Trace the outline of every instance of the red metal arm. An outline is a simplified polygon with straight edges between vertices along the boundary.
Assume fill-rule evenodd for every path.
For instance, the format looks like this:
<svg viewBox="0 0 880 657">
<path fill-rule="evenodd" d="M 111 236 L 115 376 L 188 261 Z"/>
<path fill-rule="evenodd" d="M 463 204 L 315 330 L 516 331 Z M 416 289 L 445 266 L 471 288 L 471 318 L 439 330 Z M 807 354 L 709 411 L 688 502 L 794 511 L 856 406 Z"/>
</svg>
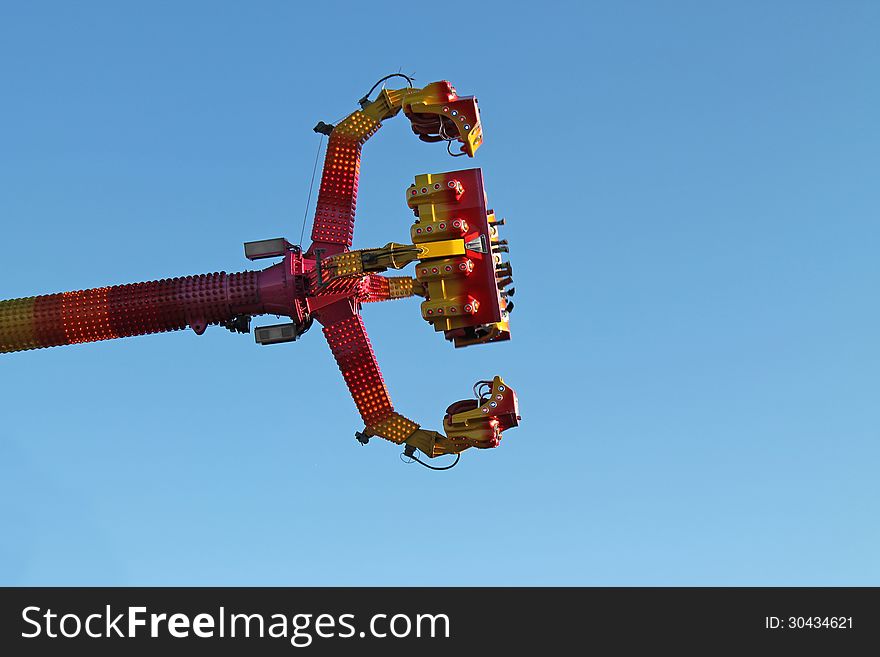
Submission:
<svg viewBox="0 0 880 657">
<path fill-rule="evenodd" d="M 472 97 L 459 97 L 448 80 L 432 83 L 421 89 L 412 88 L 393 90 L 383 89 L 374 101 L 362 100 L 362 109 L 355 111 L 335 126 L 327 126 L 331 131 L 324 163 L 321 183 L 311 237 L 312 243 L 306 254 L 310 257 L 319 249 L 327 256 L 346 251 L 352 244 L 360 167 L 361 146 L 382 126 L 380 122 L 394 116 L 402 110 L 410 120 L 414 132 L 427 141 L 441 141 L 456 140 L 460 142 L 462 152 L 472 157 L 482 142 L 482 130 L 476 100 Z"/>
<path fill-rule="evenodd" d="M 395 412 L 390 397 L 361 317 L 349 303 L 338 303 L 319 314 L 319 321 L 326 323 L 323 332 L 365 425 L 373 434 L 380 435 L 397 443 L 402 443 L 419 428 L 418 424 Z"/>
<path fill-rule="evenodd" d="M 311 237 L 313 242 L 309 250 L 310 254 L 321 248 L 328 255 L 347 250 L 352 244 L 360 165 L 361 146 L 382 124 L 359 111 L 351 115 L 333 130 L 329 138 Z"/>
<path fill-rule="evenodd" d="M 208 324 L 230 320 L 240 313 L 250 311 L 259 305 L 258 280 L 259 273 L 254 271 L 232 274 L 218 273 L 99 288 L 4 301 L 0 302 L 0 353 L 86 342 L 177 330 L 191 326 L 200 334 Z"/>
<path fill-rule="evenodd" d="M 199 335 L 208 325 L 228 322 L 239 316 L 267 314 L 286 315 L 299 322 L 305 321 L 301 287 L 302 258 L 297 252 L 289 252 L 283 261 L 264 270 L 228 274 L 221 272 L 17 299 L 0 301 L 0 353 L 88 342 L 177 330 L 190 327 Z"/>
</svg>

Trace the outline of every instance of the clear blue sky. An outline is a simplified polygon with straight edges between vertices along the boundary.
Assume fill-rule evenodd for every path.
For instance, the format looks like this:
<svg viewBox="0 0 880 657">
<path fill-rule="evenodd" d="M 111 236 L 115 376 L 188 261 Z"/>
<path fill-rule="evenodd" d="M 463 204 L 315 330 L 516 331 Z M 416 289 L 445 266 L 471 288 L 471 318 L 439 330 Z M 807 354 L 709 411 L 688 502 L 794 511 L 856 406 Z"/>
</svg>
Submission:
<svg viewBox="0 0 880 657">
<path fill-rule="evenodd" d="M 470 3 L 466 9 L 293 2 L 4 3 L 0 9 L 0 299 L 195 273 L 244 270 L 241 242 L 283 235 L 297 240 L 318 138 L 310 128 L 345 115 L 376 78 L 399 69 L 425 82 L 447 78 L 481 101 L 486 140 L 475 161 L 450 160 L 442 146 L 420 143 L 401 117 L 390 122 L 365 146 L 355 240 L 360 247 L 407 239 L 410 216 L 402 192 L 417 173 L 483 166 L 491 205 L 507 219 L 518 293 L 511 343 L 455 351 L 424 324 L 413 301 L 368 306 L 363 312 L 397 409 L 435 429 L 448 403 L 468 396 L 473 382 L 500 372 L 519 392 L 524 423 L 495 450 L 471 452 L 448 474 L 403 465 L 391 443 L 356 444 L 359 417 L 318 329 L 295 344 L 265 348 L 218 328 L 0 356 L 0 584 L 174 585 L 547 584 L 619 585 L 880 584 L 880 308 L 880 196 L 880 8 L 875 2 Z"/>
</svg>

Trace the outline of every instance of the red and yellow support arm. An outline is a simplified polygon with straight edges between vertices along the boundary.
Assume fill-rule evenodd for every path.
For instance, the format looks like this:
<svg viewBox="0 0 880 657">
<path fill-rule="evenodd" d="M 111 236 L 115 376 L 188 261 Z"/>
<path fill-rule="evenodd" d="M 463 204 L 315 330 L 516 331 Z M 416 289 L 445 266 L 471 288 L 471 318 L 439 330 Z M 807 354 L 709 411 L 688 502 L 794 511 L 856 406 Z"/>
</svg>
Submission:
<svg viewBox="0 0 880 657">
<path fill-rule="evenodd" d="M 0 353 L 96 341 L 184 329 L 189 325 L 200 334 L 207 325 L 229 321 L 239 314 L 254 311 L 259 305 L 258 272 L 220 273 L 200 275 L 0 301 Z"/>
<path fill-rule="evenodd" d="M 352 245 L 360 168 L 361 147 L 381 126 L 383 121 L 395 116 L 402 110 L 410 120 L 414 132 L 427 141 L 459 141 L 464 153 L 473 156 L 482 142 L 482 130 L 476 99 L 472 97 L 459 97 L 448 80 L 429 84 L 423 88 L 383 89 L 374 101 L 363 100 L 362 109 L 354 112 L 335 126 L 325 126 L 330 132 L 311 237 L 312 244 L 308 251 L 309 256 L 320 248 L 326 256 L 346 251 Z"/>
<path fill-rule="evenodd" d="M 515 393 L 497 376 L 491 384 L 488 393 L 484 392 L 479 400 L 465 400 L 456 402 L 449 407 L 443 422 L 445 434 L 423 429 L 418 424 L 395 411 L 362 319 L 351 305 L 339 303 L 328 315 L 318 315 L 320 321 L 329 321 L 323 331 L 338 366 L 364 423 L 366 436 L 379 436 L 397 444 L 407 444 L 431 457 L 447 454 L 456 454 L 470 447 L 489 448 L 499 444 L 504 430 L 516 426 L 519 420 L 518 402 Z"/>
</svg>

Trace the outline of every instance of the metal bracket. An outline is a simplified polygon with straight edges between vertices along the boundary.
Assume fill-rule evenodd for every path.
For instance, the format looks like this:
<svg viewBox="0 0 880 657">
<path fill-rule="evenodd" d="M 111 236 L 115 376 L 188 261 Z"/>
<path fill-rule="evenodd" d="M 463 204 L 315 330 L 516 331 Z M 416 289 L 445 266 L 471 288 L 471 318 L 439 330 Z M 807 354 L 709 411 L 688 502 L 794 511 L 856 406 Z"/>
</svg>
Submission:
<svg viewBox="0 0 880 657">
<path fill-rule="evenodd" d="M 314 132 L 328 136 L 331 134 L 335 127 L 333 124 L 329 124 L 322 121 L 319 121 L 317 125 L 313 129 Z"/>
<path fill-rule="evenodd" d="M 317 279 L 317 287 L 321 288 L 326 286 L 326 284 L 323 280 L 322 265 L 322 256 L 326 250 L 319 248 L 314 250 L 315 258 L 315 268 Z"/>
<path fill-rule="evenodd" d="M 251 321 L 252 317 L 249 315 L 238 315 L 231 319 L 221 323 L 226 328 L 231 332 L 245 334 L 250 332 Z"/>
</svg>

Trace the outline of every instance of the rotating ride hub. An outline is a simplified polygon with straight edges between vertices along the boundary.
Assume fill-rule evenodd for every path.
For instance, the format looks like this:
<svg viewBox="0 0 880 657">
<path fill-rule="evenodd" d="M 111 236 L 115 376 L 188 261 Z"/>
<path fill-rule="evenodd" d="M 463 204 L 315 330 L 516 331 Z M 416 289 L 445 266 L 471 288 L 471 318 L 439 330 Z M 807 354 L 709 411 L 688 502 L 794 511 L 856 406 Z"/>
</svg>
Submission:
<svg viewBox="0 0 880 657">
<path fill-rule="evenodd" d="M 413 132 L 425 142 L 445 142 L 451 155 L 473 157 L 484 140 L 476 98 L 459 96 L 448 81 L 434 82 L 419 90 L 403 75 L 383 77 L 359 102 L 360 108 L 335 125 L 320 122 L 314 130 L 329 137 L 309 245 L 306 250 L 282 237 L 245 243 L 245 256 L 252 261 L 268 259 L 276 261 L 262 271 L 223 272 L 0 301 L 0 353 L 12 352 L 191 328 L 199 336 L 212 324 L 240 333 L 250 333 L 252 317 L 263 315 L 285 316 L 289 322 L 254 328 L 256 343 L 270 345 L 295 341 L 318 321 L 365 425 L 355 436 L 364 445 L 374 435 L 404 446 L 404 455 L 423 463 L 417 453 L 430 457 L 460 453 L 468 448 L 496 448 L 504 431 L 519 424 L 517 394 L 498 376 L 474 385 L 475 398 L 451 403 L 442 420 L 443 432 L 428 430 L 395 411 L 360 314 L 361 304 L 420 296 L 421 317 L 457 348 L 509 340 L 513 290 L 507 243 L 499 234 L 503 222 L 488 207 L 480 168 L 418 175 L 406 190 L 406 203 L 413 215 L 408 241 L 375 248 L 351 250 L 362 146 L 387 120 L 402 112 L 410 121 Z M 403 76 L 410 86 L 394 90 L 382 88 L 374 100 L 369 97 L 382 81 Z M 384 276 L 381 272 L 401 269 L 413 264 L 415 276 Z"/>
</svg>

